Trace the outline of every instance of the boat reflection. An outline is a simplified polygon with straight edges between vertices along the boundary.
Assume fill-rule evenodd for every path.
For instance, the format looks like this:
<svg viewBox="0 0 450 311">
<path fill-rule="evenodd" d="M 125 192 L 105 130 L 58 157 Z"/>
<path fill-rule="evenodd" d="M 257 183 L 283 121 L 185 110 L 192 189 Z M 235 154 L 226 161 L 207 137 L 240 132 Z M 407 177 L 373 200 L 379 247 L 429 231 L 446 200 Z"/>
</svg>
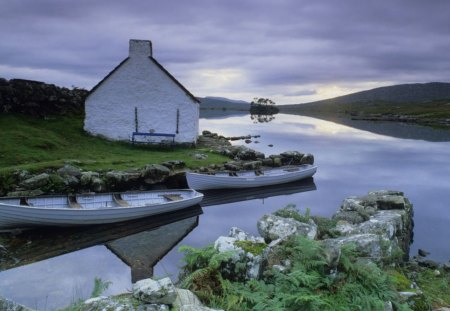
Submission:
<svg viewBox="0 0 450 311">
<path fill-rule="evenodd" d="M 317 190 L 317 188 L 312 177 L 302 180 L 283 184 L 260 187 L 253 188 L 231 189 L 209 190 L 202 191 L 204 197 L 201 203 L 202 207 L 238 202 L 256 199 L 264 199 L 270 197 L 278 196 Z"/>
<path fill-rule="evenodd" d="M 173 212 L 125 222 L 105 225 L 63 228 L 42 228 L 15 233 L 2 233 L 1 239 L 3 247 L 0 251 L 0 271 L 7 270 L 37 262 L 97 245 L 104 245 L 131 268 L 132 282 L 136 282 L 140 279 L 151 277 L 153 273 L 153 268 L 158 262 L 167 253 L 198 225 L 199 216 L 203 213 L 201 206 L 197 205 L 192 207 Z"/>
</svg>

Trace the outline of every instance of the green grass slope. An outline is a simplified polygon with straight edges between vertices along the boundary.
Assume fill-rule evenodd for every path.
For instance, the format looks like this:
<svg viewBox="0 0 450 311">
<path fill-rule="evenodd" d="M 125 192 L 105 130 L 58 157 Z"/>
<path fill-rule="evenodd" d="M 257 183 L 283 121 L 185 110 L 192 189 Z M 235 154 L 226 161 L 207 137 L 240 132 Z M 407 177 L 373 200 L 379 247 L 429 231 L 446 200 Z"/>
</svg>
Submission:
<svg viewBox="0 0 450 311">
<path fill-rule="evenodd" d="M 33 171 L 39 171 L 48 168 L 54 168 L 62 166 L 66 162 L 71 161 L 77 165 L 88 170 L 124 169 L 143 166 L 150 163 L 159 163 L 170 160 L 184 160 L 188 167 L 193 167 L 223 162 L 228 159 L 223 156 L 212 153 L 207 150 L 179 147 L 162 149 L 148 146 L 134 146 L 126 142 L 114 142 L 86 134 L 83 130 L 83 116 L 61 116 L 44 119 L 35 118 L 30 116 L 4 114 L 0 116 L 0 173 L 16 169 L 27 169 Z M 208 154 L 208 160 L 197 160 L 190 155 L 196 152 L 200 152 Z"/>
</svg>

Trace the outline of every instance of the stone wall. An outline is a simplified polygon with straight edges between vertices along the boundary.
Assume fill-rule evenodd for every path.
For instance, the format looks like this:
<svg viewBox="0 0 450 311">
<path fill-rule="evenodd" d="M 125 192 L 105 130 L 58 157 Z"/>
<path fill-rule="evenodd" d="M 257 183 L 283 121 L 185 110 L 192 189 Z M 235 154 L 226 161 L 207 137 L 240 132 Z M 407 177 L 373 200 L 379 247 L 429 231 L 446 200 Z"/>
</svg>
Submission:
<svg viewBox="0 0 450 311">
<path fill-rule="evenodd" d="M 0 77 L 0 113 L 14 113 L 40 116 L 74 114 L 82 114 L 84 111 L 84 101 L 88 93 L 87 90 L 75 88 L 71 89 L 56 86 L 52 84 L 47 84 L 43 82 L 19 79 L 15 79 L 7 80 Z"/>
</svg>

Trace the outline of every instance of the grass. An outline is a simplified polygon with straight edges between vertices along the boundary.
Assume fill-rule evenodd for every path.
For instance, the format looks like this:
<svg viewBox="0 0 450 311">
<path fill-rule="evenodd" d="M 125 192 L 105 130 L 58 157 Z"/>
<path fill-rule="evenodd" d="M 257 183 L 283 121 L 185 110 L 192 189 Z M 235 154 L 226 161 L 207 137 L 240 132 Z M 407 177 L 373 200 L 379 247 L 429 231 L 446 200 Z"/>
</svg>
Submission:
<svg viewBox="0 0 450 311">
<path fill-rule="evenodd" d="M 83 116 L 69 116 L 41 119 L 28 116 L 3 114 L 0 118 L 0 173 L 20 169 L 26 169 L 32 171 L 40 171 L 50 168 L 60 167 L 67 162 L 72 162 L 86 170 L 102 170 L 113 169 L 122 170 L 137 167 L 141 167 L 151 163 L 159 163 L 171 160 L 183 160 L 189 168 L 203 166 L 214 163 L 221 163 L 227 161 L 226 157 L 213 153 L 206 149 L 182 147 L 168 148 L 160 148 L 149 146 L 134 146 L 127 142 L 114 142 L 89 135 L 83 131 Z M 208 155 L 207 160 L 200 160 L 193 158 L 190 154 L 200 152 Z"/>
</svg>

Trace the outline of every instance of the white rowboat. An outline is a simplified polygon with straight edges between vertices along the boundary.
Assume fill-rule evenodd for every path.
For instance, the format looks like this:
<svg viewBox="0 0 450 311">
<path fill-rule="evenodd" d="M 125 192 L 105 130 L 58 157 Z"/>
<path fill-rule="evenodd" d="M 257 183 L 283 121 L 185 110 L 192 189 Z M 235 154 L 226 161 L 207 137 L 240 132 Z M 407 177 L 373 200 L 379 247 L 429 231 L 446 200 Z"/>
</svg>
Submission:
<svg viewBox="0 0 450 311">
<path fill-rule="evenodd" d="M 243 171 L 233 172 L 236 174 L 231 174 L 231 172 L 224 172 L 212 174 L 207 174 L 187 172 L 186 175 L 187 182 L 190 188 L 198 190 L 234 188 L 245 188 L 266 186 L 286 183 L 312 177 L 315 173 L 318 167 L 307 164 L 303 164 L 305 165 L 288 166 L 266 169 L 262 171 Z"/>
<path fill-rule="evenodd" d="M 198 204 L 203 198 L 203 194 L 191 189 L 184 190 L 167 190 L 136 192 L 93 194 L 79 194 L 71 196 L 64 195 L 21 198 L 0 198 L 0 228 L 12 228 L 42 226 L 70 226 L 115 223 L 173 211 Z"/>
</svg>

